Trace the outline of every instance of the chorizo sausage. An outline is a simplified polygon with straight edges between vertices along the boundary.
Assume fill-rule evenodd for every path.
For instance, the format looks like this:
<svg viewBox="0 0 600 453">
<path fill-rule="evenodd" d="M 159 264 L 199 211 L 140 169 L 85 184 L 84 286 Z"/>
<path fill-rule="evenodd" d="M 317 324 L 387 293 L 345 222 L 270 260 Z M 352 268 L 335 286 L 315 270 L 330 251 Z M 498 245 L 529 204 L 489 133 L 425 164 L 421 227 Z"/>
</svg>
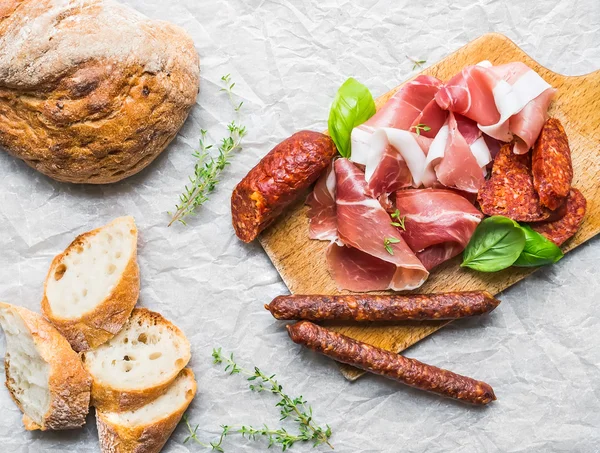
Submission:
<svg viewBox="0 0 600 453">
<path fill-rule="evenodd" d="M 489 312 L 496 308 L 500 302 L 487 292 L 483 291 L 473 291 L 432 294 L 398 295 L 338 295 L 334 296 L 320 295 L 300 295 L 278 296 L 269 304 L 264 306 L 275 318 L 283 320 L 300 320 L 321 321 L 326 320 L 379 321 L 426 320 L 458 319 L 464 317 L 479 315 Z"/>
<path fill-rule="evenodd" d="M 244 178 L 234 189 L 231 199 L 232 222 L 237 235 L 243 242 L 251 242 L 289 205 L 314 183 L 331 162 L 338 150 L 331 138 L 319 132 L 307 131 L 299 131 L 273 148 Z"/>
<path fill-rule="evenodd" d="M 346 364 L 399 381 L 410 386 L 473 404 L 484 405 L 496 399 L 492 387 L 486 383 L 426 364 L 413 359 L 372 346 L 318 326 L 308 321 L 301 321 L 295 324 L 286 326 L 290 337 L 294 342 Z"/>
<path fill-rule="evenodd" d="M 572 160 L 567 136 L 560 121 L 555 118 L 550 118 L 544 125 L 532 151 L 532 170 L 534 186 L 539 196 L 541 204 L 552 210 L 558 209 L 568 196 L 573 176 Z"/>
<path fill-rule="evenodd" d="M 566 203 L 566 212 L 564 216 L 557 220 L 530 224 L 531 228 L 544 236 L 559 246 L 565 242 L 577 232 L 585 216 L 587 203 L 585 198 L 581 192 L 576 188 L 572 188 L 569 193 Z"/>
<path fill-rule="evenodd" d="M 539 197 L 534 188 L 529 155 L 517 155 L 512 151 L 511 144 L 502 146 L 494 161 L 491 177 L 480 188 L 478 194 L 478 202 L 483 213 L 489 216 L 502 215 L 517 221 L 531 222 L 545 220 L 549 218 L 551 211 L 541 205 Z"/>
</svg>

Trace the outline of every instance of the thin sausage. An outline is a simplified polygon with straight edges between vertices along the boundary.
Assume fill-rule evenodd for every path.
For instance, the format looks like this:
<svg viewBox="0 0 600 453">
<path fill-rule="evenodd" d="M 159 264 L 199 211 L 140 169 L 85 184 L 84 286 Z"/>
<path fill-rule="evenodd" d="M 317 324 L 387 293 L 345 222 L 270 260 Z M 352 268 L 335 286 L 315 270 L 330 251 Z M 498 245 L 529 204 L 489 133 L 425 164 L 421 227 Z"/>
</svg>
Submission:
<svg viewBox="0 0 600 453">
<path fill-rule="evenodd" d="M 485 405 L 496 399 L 492 387 L 486 383 L 426 364 L 361 342 L 321 327 L 308 321 L 301 321 L 295 324 L 286 326 L 290 337 L 294 342 L 346 364 L 399 381 L 410 386 L 466 402 L 479 405 Z"/>
<path fill-rule="evenodd" d="M 318 132 L 308 131 L 299 131 L 276 146 L 254 167 L 234 189 L 231 199 L 232 222 L 237 236 L 244 242 L 251 242 L 280 214 L 312 185 L 331 162 L 338 150 L 330 137 Z"/>
<path fill-rule="evenodd" d="M 321 321 L 325 320 L 378 321 L 426 320 L 455 319 L 483 314 L 492 311 L 501 302 L 484 291 L 429 294 L 403 295 L 371 295 L 367 294 L 330 296 L 324 295 L 300 295 L 278 296 L 269 304 L 264 307 L 270 311 L 275 318 L 283 320 L 300 320 Z"/>
</svg>

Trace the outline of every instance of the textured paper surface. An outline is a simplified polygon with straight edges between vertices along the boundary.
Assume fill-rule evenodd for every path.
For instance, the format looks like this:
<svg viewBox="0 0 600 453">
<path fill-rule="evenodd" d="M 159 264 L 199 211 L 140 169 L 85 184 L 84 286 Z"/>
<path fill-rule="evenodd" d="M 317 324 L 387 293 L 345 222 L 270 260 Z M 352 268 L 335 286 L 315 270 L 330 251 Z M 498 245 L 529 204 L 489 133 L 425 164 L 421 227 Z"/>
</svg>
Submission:
<svg viewBox="0 0 600 453">
<path fill-rule="evenodd" d="M 540 63 L 563 74 L 583 74 L 600 68 L 600 3 L 595 0 L 527 2 L 461 1 L 450 2 L 322 1 L 272 1 L 126 0 L 129 4 L 152 18 L 167 19 L 185 28 L 193 36 L 201 57 L 202 82 L 198 103 L 177 139 L 147 170 L 118 184 L 101 187 L 72 186 L 51 181 L 5 153 L 0 153 L 0 300 L 39 310 L 43 281 L 52 257 L 64 249 L 76 235 L 127 213 L 135 217 L 140 231 L 139 256 L 142 284 L 140 304 L 161 312 L 185 331 L 193 344 L 192 366 L 198 378 L 198 394 L 188 414 L 206 440 L 214 440 L 221 424 L 278 424 L 275 396 L 252 394 L 241 376 L 229 377 L 211 364 L 210 350 L 217 345 L 236 354 L 240 363 L 276 373 L 290 394 L 302 394 L 312 403 L 316 421 L 330 424 L 334 432 L 332 440 L 337 452 L 600 452 L 600 284 L 598 280 L 599 239 L 592 240 L 566 256 L 560 263 L 542 270 L 502 294 L 500 307 L 489 317 L 456 322 L 406 351 L 408 356 L 489 382 L 494 388 L 499 400 L 485 408 L 474 408 L 411 389 L 372 375 L 353 383 L 344 380 L 334 363 L 290 343 L 282 323 L 276 322 L 261 306 L 287 290 L 258 244 L 241 245 L 230 226 L 229 197 L 236 182 L 279 141 L 300 129 L 325 130 L 329 104 L 340 82 L 354 75 L 379 96 L 414 73 L 406 54 L 432 63 L 487 31 L 504 33 Z M 220 139 L 233 116 L 224 93 L 219 93 L 219 77 L 230 72 L 244 103 L 240 118 L 249 131 L 244 150 L 233 158 L 216 192 L 187 227 L 177 225 L 167 228 L 168 216 L 194 163 L 191 156 L 203 127 L 213 139 Z M 83 430 L 59 433 L 24 432 L 19 411 L 1 387 L 0 445 L 3 452 L 99 451 L 93 414 Z M 234 435 L 223 444 L 227 452 L 265 451 L 267 443 L 246 441 Z M 187 431 L 181 425 L 163 451 L 173 452 L 203 451 L 202 447 L 182 443 Z M 309 445 L 296 445 L 292 451 L 313 451 Z"/>
</svg>

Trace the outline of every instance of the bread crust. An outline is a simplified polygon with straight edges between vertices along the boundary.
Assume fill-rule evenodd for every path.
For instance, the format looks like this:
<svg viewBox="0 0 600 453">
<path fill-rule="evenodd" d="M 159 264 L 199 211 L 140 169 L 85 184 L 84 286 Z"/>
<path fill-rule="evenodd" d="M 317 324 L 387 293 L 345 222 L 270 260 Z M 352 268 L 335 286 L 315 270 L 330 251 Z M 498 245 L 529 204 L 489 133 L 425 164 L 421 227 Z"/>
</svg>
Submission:
<svg viewBox="0 0 600 453">
<path fill-rule="evenodd" d="M 173 331 L 183 340 L 188 343 L 188 350 L 186 356 L 182 358 L 179 369 L 174 369 L 171 375 L 166 375 L 165 379 L 160 384 L 144 389 L 126 390 L 114 387 L 97 379 L 91 374 L 92 379 L 91 404 L 99 410 L 106 412 L 122 412 L 136 409 L 155 399 L 164 393 L 177 377 L 182 369 L 186 366 L 191 357 L 189 342 L 181 330 L 161 315 L 145 308 L 135 308 L 130 317 L 138 316 L 141 318 L 151 319 L 162 324 L 168 329 Z M 87 369 L 84 351 L 82 355 L 84 366 Z"/>
<path fill-rule="evenodd" d="M 85 420 L 89 410 L 91 379 L 84 367 L 79 357 L 71 348 L 69 344 L 59 331 L 40 315 L 24 308 L 0 302 L 0 308 L 13 311 L 22 319 L 33 338 L 34 343 L 40 356 L 50 366 L 49 387 L 51 397 L 50 406 L 45 415 L 41 427 L 27 415 L 23 415 L 23 422 L 27 430 L 59 430 L 79 428 L 85 424 Z M 23 412 L 22 408 L 15 396 L 15 390 L 12 386 L 13 382 L 9 372 L 9 363 L 10 357 L 8 353 L 5 361 L 6 379 L 6 385 L 13 399 Z"/>
<path fill-rule="evenodd" d="M 195 102 L 199 87 L 199 57 L 192 40 L 183 29 L 164 21 L 151 20 L 129 7 L 110 0 L 86 0 L 84 9 L 79 0 L 9 0 L 0 5 L 0 133 L 0 145 L 35 169 L 52 178 L 63 182 L 101 184 L 119 181 L 140 171 L 152 162 L 167 146 L 176 135 Z"/>
<path fill-rule="evenodd" d="M 119 217 L 106 225 L 80 235 L 60 254 L 53 259 L 44 284 L 44 294 L 41 304 L 42 312 L 66 338 L 76 352 L 92 349 L 104 343 L 116 335 L 128 319 L 138 299 L 140 287 L 139 270 L 137 262 L 137 228 L 132 217 L 127 217 L 128 221 L 132 222 L 135 233 L 135 243 L 132 255 L 126 266 L 119 282 L 103 302 L 77 319 L 67 319 L 54 314 L 47 298 L 47 287 L 49 279 L 53 278 L 56 268 L 71 251 L 102 230 L 115 222 L 124 220 Z"/>
<path fill-rule="evenodd" d="M 174 412 L 165 415 L 162 419 L 150 424 L 134 426 L 125 426 L 112 424 L 102 412 L 98 410 L 96 412 L 97 425 L 101 450 L 102 453 L 156 453 L 160 452 L 162 448 L 176 427 L 195 395 L 197 386 L 192 370 L 188 368 L 184 368 L 180 373 L 191 377 L 193 381 L 193 387 L 191 392 L 186 395 L 186 402 Z"/>
</svg>

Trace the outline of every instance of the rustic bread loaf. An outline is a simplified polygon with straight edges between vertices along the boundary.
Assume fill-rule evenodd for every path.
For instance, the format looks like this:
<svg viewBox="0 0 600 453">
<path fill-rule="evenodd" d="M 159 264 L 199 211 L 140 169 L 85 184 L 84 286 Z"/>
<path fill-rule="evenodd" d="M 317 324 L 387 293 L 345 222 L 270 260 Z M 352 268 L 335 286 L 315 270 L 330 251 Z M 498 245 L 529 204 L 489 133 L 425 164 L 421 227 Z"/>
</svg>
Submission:
<svg viewBox="0 0 600 453">
<path fill-rule="evenodd" d="M 13 399 L 23 413 L 23 422 L 27 430 L 57 430 L 77 428 L 85 424 L 85 419 L 89 409 L 91 379 L 85 370 L 79 357 L 71 348 L 66 339 L 49 323 L 40 315 L 24 308 L 0 302 L 0 324 L 4 330 L 6 341 L 6 354 L 5 361 L 6 385 Z"/>
<path fill-rule="evenodd" d="M 191 38 L 180 28 L 166 22 L 151 20 L 129 7 L 110 0 L 5 0 L 0 2 L 0 145 L 35 169 L 59 181 L 100 184 L 118 181 L 142 170 L 168 145 L 184 122 L 196 98 L 199 84 L 199 58 Z"/>
<path fill-rule="evenodd" d="M 97 348 L 83 353 L 82 358 L 85 366 L 92 378 L 92 404 L 99 410 L 105 412 L 114 412 L 134 410 L 157 398 L 165 391 L 190 360 L 190 343 L 180 329 L 159 314 L 143 308 L 136 308 L 122 330 L 113 338 Z"/>
<path fill-rule="evenodd" d="M 137 229 L 133 217 L 121 217 L 104 226 L 78 236 L 65 251 L 54 258 L 50 267 L 44 286 L 44 297 L 41 304 L 43 313 L 61 332 L 67 339 L 75 351 L 81 351 L 96 347 L 107 341 L 119 332 L 129 317 L 138 299 L 140 285 L 137 258 Z"/>
<path fill-rule="evenodd" d="M 193 372 L 188 368 L 184 368 L 162 396 L 135 410 L 124 412 L 104 412 L 97 410 L 96 415 L 100 445 L 102 453 L 159 453 L 174 430 L 195 395 L 197 387 Z"/>
</svg>

